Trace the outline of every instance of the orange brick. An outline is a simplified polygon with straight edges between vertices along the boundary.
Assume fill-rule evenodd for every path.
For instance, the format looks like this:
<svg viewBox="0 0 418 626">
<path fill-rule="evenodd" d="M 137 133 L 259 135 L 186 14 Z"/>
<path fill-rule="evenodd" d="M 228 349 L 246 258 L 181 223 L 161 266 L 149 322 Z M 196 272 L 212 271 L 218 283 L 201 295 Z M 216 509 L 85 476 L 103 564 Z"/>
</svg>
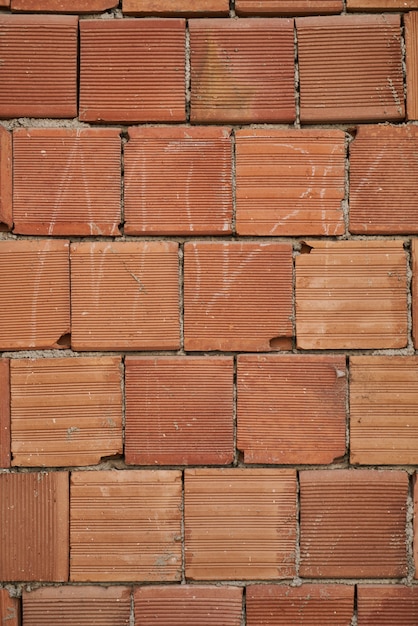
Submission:
<svg viewBox="0 0 418 626">
<path fill-rule="evenodd" d="M 59 13 L 91 13 L 100 12 L 118 6 L 118 0 L 11 0 L 11 10 L 17 12 L 21 11 L 46 13 L 50 12 Z"/>
<path fill-rule="evenodd" d="M 236 131 L 236 218 L 237 232 L 241 235 L 332 235 L 344 234 L 345 229 L 341 203 L 344 197 L 345 175 L 345 141 L 344 132 L 337 130 L 247 130 Z"/>
<path fill-rule="evenodd" d="M 23 591 L 22 597 L 23 603 L 24 626 L 51 626 L 51 624 L 59 624 L 63 626 L 71 626 L 85 624 L 100 624 L 100 626 L 129 626 L 130 622 L 131 598 L 131 589 L 127 587 L 114 586 L 106 588 L 97 586 L 61 586 L 56 588 L 50 587 L 41 588 L 30 591 Z"/>
<path fill-rule="evenodd" d="M 11 459 L 10 425 L 10 376 L 9 359 L 0 359 L 0 468 L 9 468 Z"/>
<path fill-rule="evenodd" d="M 71 581 L 117 582 L 122 581 L 173 581 L 181 579 L 181 520 L 182 486 L 180 471 L 129 470 L 116 471 L 72 472 L 71 480 Z"/>
<path fill-rule="evenodd" d="M 300 587 L 295 587 L 272 585 L 248 586 L 246 592 L 246 608 L 247 626 L 313 626 L 317 624 L 324 626 L 348 626 L 351 622 L 354 610 L 354 586 L 326 584 L 305 584 Z"/>
<path fill-rule="evenodd" d="M 294 470 L 262 469 L 185 469 L 185 543 L 186 577 L 190 579 L 215 580 L 261 580 L 289 578 L 295 574 L 296 498 L 296 476 Z"/>
<path fill-rule="evenodd" d="M 365 11 L 370 12 L 375 11 L 379 12 L 394 11 L 406 11 L 406 10 L 418 8 L 418 0 L 347 0 L 347 11 Z"/>
<path fill-rule="evenodd" d="M 301 524 L 301 560 L 300 573 L 301 577 L 324 578 L 368 578 L 403 577 L 407 571 L 406 546 L 406 505 L 408 493 L 408 474 L 402 471 L 377 471 L 365 470 L 309 470 L 300 472 Z"/>
<path fill-rule="evenodd" d="M 237 350 L 260 351 L 280 348 L 291 349 L 292 322 L 292 246 L 286 243 L 222 242 L 187 242 L 184 247 L 184 308 L 185 350 Z"/>
<path fill-rule="evenodd" d="M 153 464 L 223 464 L 232 462 L 234 455 L 233 392 L 233 357 L 190 357 L 126 357 L 126 405 L 125 454 L 127 463 L 140 465 Z"/>
<path fill-rule="evenodd" d="M 136 235 L 147 233 L 164 235 L 213 234 L 227 234 L 231 232 L 232 214 L 232 149 L 229 128 L 197 127 L 151 127 L 129 128 L 130 139 L 125 148 L 124 169 L 124 200 L 125 234 Z"/>
<path fill-rule="evenodd" d="M 20 602 L 18 598 L 10 596 L 8 590 L 4 588 L 5 589 L 0 589 L 0 618 L 3 624 L 7 624 L 7 626 L 19 626 L 20 622 Z"/>
<path fill-rule="evenodd" d="M 296 22 L 297 30 L 300 85 L 300 115 L 302 123 L 385 121 L 398 121 L 405 117 L 404 101 L 400 19 L 400 15 L 341 15 L 298 18 Z"/>
<path fill-rule="evenodd" d="M 80 25 L 81 48 L 80 57 L 80 95 L 79 116 L 82 121 L 127 122 L 174 122 L 185 121 L 185 20 L 174 19 L 124 20 L 81 20 Z"/>
<path fill-rule="evenodd" d="M 404 626 L 415 626 L 418 622 L 418 587 L 402 587 L 398 585 L 364 585 L 360 584 L 357 589 L 358 607 L 358 626 L 390 626 L 397 624 Z"/>
<path fill-rule="evenodd" d="M 183 626 L 187 624 L 197 624 L 201 626 L 240 626 L 242 609 L 242 588 L 226 586 L 222 587 L 198 585 L 183 585 L 179 586 L 152 586 L 140 587 L 134 591 L 135 617 L 135 626 Z"/>
<path fill-rule="evenodd" d="M 238 356 L 237 448 L 244 452 L 245 463 L 312 464 L 330 463 L 337 457 L 345 456 L 346 423 L 345 406 L 346 399 L 345 356 L 289 355 L 270 355 L 266 356 Z"/>
<path fill-rule="evenodd" d="M 53 128 L 41 129 L 15 129 L 13 136 L 14 167 L 13 174 L 13 210 L 14 232 L 18 234 L 51 235 L 119 235 L 118 226 L 121 220 L 120 196 L 121 192 L 121 141 L 118 129 L 80 129 L 74 130 Z"/>
<path fill-rule="evenodd" d="M 62 348 L 69 346 L 70 317 L 69 270 L 68 241 L 44 239 L 45 240 L 4 240 L 0 242 L 0 292 L 2 296 L 2 306 L 0 310 L 0 349 L 7 350 L 23 349 Z"/>
<path fill-rule="evenodd" d="M 248 19 L 239 20 L 223 19 L 193 19 L 189 21 L 191 64 L 191 123 L 219 122 L 223 123 L 268 122 L 293 122 L 295 118 L 294 75 L 294 50 L 293 19 L 256 18 Z"/>
<path fill-rule="evenodd" d="M 142 242 L 84 242 L 71 245 L 72 347 L 76 350 L 111 350 L 178 349 L 179 343 L 178 243 L 164 241 Z"/>
<path fill-rule="evenodd" d="M 0 577 L 2 581 L 48 581 L 65 582 L 68 578 L 68 552 L 69 514 L 68 472 L 0 474 L 0 510 L 2 523 L 0 534 Z"/>
<path fill-rule="evenodd" d="M 0 231 L 10 231 L 13 222 L 12 215 L 12 141 L 10 132 L 0 125 Z"/>
<path fill-rule="evenodd" d="M 122 0 L 122 9 L 125 15 L 182 15 L 186 16 L 191 15 L 229 15 L 229 0 L 199 0 L 197 3 L 196 0 Z"/>
<path fill-rule="evenodd" d="M 77 115 L 77 48 L 78 18 L 70 16 L 20 15 L 0 14 L 0 35 L 2 42 L 2 79 L 0 83 L 0 118 L 17 117 L 73 117 Z"/>
<path fill-rule="evenodd" d="M 400 348 L 407 345 L 406 259 L 402 241 L 395 240 L 377 241 L 307 241 L 309 254 L 301 254 L 296 259 L 296 322 L 297 344 L 299 348 L 308 349 L 394 348 Z"/>
<path fill-rule="evenodd" d="M 418 11 L 413 11 L 404 16 L 406 53 L 406 75 L 407 97 L 407 116 L 408 120 L 418 120 Z M 415 2 L 414 8 L 418 7 L 418 2 Z"/>
<path fill-rule="evenodd" d="M 340 13 L 343 8 L 343 4 L 342 0 L 235 0 L 235 8 L 237 15 L 290 15 L 317 14 Z"/>
</svg>

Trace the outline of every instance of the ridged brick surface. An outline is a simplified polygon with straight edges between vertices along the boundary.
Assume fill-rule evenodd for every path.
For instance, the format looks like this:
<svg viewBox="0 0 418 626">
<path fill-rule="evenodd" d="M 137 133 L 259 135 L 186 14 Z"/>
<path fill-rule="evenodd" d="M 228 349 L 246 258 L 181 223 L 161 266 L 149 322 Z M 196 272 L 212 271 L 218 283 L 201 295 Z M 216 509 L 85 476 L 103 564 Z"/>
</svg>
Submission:
<svg viewBox="0 0 418 626">
<path fill-rule="evenodd" d="M 16 597 L 11 597 L 7 589 L 0 589 L 0 618 L 3 624 L 7 624 L 7 626 L 19 626 L 20 622 L 20 600 Z"/>
<path fill-rule="evenodd" d="M 405 11 L 418 8 L 418 0 L 347 0 L 347 11 L 376 11 L 380 12 L 387 11 Z"/>
<path fill-rule="evenodd" d="M 235 0 L 235 8 L 237 15 L 292 15 L 317 14 L 340 13 L 343 7 L 343 0 Z"/>
<path fill-rule="evenodd" d="M 407 116 L 409 120 L 418 120 L 418 11 L 414 10 L 404 16 L 406 52 L 406 64 L 407 76 L 406 80 L 407 92 Z"/>
<path fill-rule="evenodd" d="M 84 121 L 129 122 L 174 122 L 185 121 L 185 22 L 181 19 L 119 20 L 87 20 L 80 21 L 81 48 L 80 53 L 80 93 L 79 118 Z"/>
<path fill-rule="evenodd" d="M 358 626 L 375 626 L 377 623 L 380 626 L 392 626 L 395 624 L 399 624 L 403 626 L 415 626 L 418 622 L 418 587 L 403 587 L 396 585 L 364 585 L 360 584 L 357 589 L 358 607 Z"/>
<path fill-rule="evenodd" d="M 47 13 L 51 12 L 58 13 L 91 13 L 105 11 L 118 5 L 118 0 L 11 0 L 11 7 L 12 11 L 21 12 L 40 12 Z"/>
<path fill-rule="evenodd" d="M 231 232 L 232 216 L 232 148 L 229 128 L 183 127 L 129 128 L 129 140 L 125 148 L 124 197 L 125 235 L 156 234 L 165 235 L 212 234 L 227 234 Z"/>
<path fill-rule="evenodd" d="M 275 19 L 255 18 L 238 20 L 222 19 L 193 19 L 189 21 L 191 66 L 191 123 L 222 122 L 227 123 L 256 122 L 293 122 L 295 118 L 294 77 L 293 58 L 294 54 L 293 33 L 293 19 Z"/>
<path fill-rule="evenodd" d="M 231 357 L 186 357 L 126 357 L 126 384 L 125 455 L 127 464 L 175 464 L 222 464 L 231 463 L 234 457 L 233 390 L 233 361 Z"/>
<path fill-rule="evenodd" d="M 122 5 L 123 13 L 127 15 L 187 15 L 228 15 L 229 11 L 229 0 L 199 0 L 197 3 L 196 0 L 122 0 Z"/>
<path fill-rule="evenodd" d="M 298 44 L 300 87 L 300 115 L 302 123 L 385 121 L 398 121 L 405 117 L 403 83 L 400 19 L 399 15 L 342 15 L 336 16 L 303 17 L 296 20 Z"/>
<path fill-rule="evenodd" d="M 2 126 L 0 126 L 0 232 L 10 230 L 13 222 L 12 213 L 12 138 L 11 133 Z"/>
<path fill-rule="evenodd" d="M 238 235 L 342 235 L 345 229 L 341 203 L 344 197 L 345 173 L 345 134 L 338 130 L 237 130 L 236 135 L 236 224 Z"/>
<path fill-rule="evenodd" d="M 0 359 L 0 468 L 6 468 L 10 467 L 11 456 L 10 449 L 11 442 L 10 441 L 10 374 L 9 359 Z"/>
<path fill-rule="evenodd" d="M 344 470 L 326 470 L 304 470 L 300 474 L 301 522 L 301 558 L 300 573 L 301 577 L 324 578 L 340 577 L 349 578 L 399 578 L 405 575 L 407 570 L 405 525 L 408 490 L 408 475 L 402 471 Z"/>
<path fill-rule="evenodd" d="M 218 580 L 266 580 L 292 577 L 295 573 L 296 503 L 296 476 L 294 470 L 260 469 L 185 469 L 185 559 L 187 579 Z"/>
<path fill-rule="evenodd" d="M 77 44 L 78 18 L 69 16 L 23 15 L 0 14 L 0 52 L 2 76 L 0 83 L 0 118 L 29 116 L 34 117 L 73 117 L 77 115 Z"/>
<path fill-rule="evenodd" d="M 68 579 L 69 492 L 69 480 L 67 472 L 43 473 L 0 474 L 0 512 L 2 522 L 0 532 L 0 580 L 5 581 L 38 581 L 63 582 Z"/>
</svg>

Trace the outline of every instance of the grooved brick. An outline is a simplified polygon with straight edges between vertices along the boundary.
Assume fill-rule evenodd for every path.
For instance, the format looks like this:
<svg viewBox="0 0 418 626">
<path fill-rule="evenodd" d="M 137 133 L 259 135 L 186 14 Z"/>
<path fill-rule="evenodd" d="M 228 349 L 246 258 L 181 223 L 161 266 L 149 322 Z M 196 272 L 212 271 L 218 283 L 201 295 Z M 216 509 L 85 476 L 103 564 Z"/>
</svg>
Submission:
<svg viewBox="0 0 418 626">
<path fill-rule="evenodd" d="M 199 0 L 197 3 L 196 0 L 122 0 L 122 9 L 124 14 L 131 15 L 182 15 L 186 16 L 193 15 L 218 15 L 220 16 L 229 14 L 229 0 Z"/>
<path fill-rule="evenodd" d="M 9 468 L 11 459 L 10 425 L 10 372 L 9 359 L 0 359 L 0 468 Z"/>
<path fill-rule="evenodd" d="M 3 588 L 4 589 L 0 589 L 0 617 L 1 623 L 10 626 L 19 626 L 20 622 L 20 600 L 16 597 L 11 597 L 7 589 Z"/>
<path fill-rule="evenodd" d="M 418 11 L 412 11 L 404 16 L 405 34 L 406 56 L 406 75 L 407 97 L 407 116 L 408 120 L 418 120 Z M 418 9 L 418 1 L 416 4 Z"/>
<path fill-rule="evenodd" d="M 301 525 L 301 555 L 300 576 L 315 578 L 380 578 L 405 576 L 407 571 L 406 538 L 406 508 L 408 493 L 408 474 L 402 471 L 348 470 L 326 470 L 304 470 L 300 474 Z"/>
<path fill-rule="evenodd" d="M 347 0 L 347 11 L 365 11 L 369 12 L 376 11 L 380 12 L 393 11 L 404 11 L 418 8 L 418 0 Z"/>
<path fill-rule="evenodd" d="M 235 0 L 235 8 L 237 15 L 294 15 L 339 13 L 343 10 L 343 4 L 342 0 Z"/>
<path fill-rule="evenodd" d="M 118 129 L 33 129 L 15 129 L 13 136 L 14 165 L 13 172 L 13 210 L 14 232 L 20 234 L 51 235 L 119 235 L 118 226 L 121 220 L 120 194 L 121 190 L 121 143 Z"/>
<path fill-rule="evenodd" d="M 224 464 L 233 462 L 234 452 L 233 409 L 233 357 L 189 357 L 126 357 L 126 401 L 125 456 L 127 464 Z"/>
<path fill-rule="evenodd" d="M 13 222 L 12 215 L 12 137 L 10 132 L 0 125 L 0 231 L 10 231 Z"/>
<path fill-rule="evenodd" d="M 124 197 L 125 235 L 155 234 L 165 235 L 212 234 L 227 234 L 231 232 L 232 214 L 232 148 L 229 128 L 183 127 L 129 128 L 129 140 L 125 147 L 124 170 Z"/>
<path fill-rule="evenodd" d="M 361 584 L 357 586 L 358 608 L 358 626 L 390 626 L 397 624 L 404 626 L 415 626 L 418 622 L 418 587 L 402 587 L 398 585 L 366 585 Z"/>
<path fill-rule="evenodd" d="M 11 7 L 12 11 L 20 12 L 38 12 L 47 13 L 51 12 L 58 13 L 91 13 L 100 12 L 118 6 L 118 0 L 11 0 Z"/>
</svg>

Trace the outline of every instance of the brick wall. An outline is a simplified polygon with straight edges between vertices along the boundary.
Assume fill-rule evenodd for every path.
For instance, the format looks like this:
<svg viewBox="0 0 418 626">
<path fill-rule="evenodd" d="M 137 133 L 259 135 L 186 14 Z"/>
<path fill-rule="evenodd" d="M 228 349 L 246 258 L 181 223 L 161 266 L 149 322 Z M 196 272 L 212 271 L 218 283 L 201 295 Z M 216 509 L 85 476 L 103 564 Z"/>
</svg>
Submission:
<svg viewBox="0 0 418 626">
<path fill-rule="evenodd" d="M 121 0 L 0 0 L 0 581 L 0 619 L 9 625 L 198 626 L 416 626 L 418 620 L 417 547 L 414 543 L 415 470 L 418 460 L 418 0 L 235 0 Z"/>
</svg>

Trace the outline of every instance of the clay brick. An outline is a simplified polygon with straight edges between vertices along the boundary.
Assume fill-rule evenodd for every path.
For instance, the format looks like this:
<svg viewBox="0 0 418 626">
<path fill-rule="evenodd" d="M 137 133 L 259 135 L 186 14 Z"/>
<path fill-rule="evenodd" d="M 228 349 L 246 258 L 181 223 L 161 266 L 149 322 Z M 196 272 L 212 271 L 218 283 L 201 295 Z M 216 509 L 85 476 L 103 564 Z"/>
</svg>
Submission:
<svg viewBox="0 0 418 626">
<path fill-rule="evenodd" d="M 302 123 L 386 121 L 398 121 L 405 117 L 403 86 L 400 15 L 352 15 L 303 17 L 296 20 L 297 31 L 300 84 L 300 115 Z"/>
<path fill-rule="evenodd" d="M 24 626 L 51 626 L 51 624 L 59 624 L 63 626 L 69 626 L 95 624 L 102 626 L 129 626 L 130 622 L 131 596 L 131 589 L 127 587 L 114 586 L 106 588 L 97 586 L 78 586 L 72 587 L 62 586 L 58 588 L 49 587 L 36 589 L 32 591 L 23 591 L 22 597 L 24 622 Z"/>
<path fill-rule="evenodd" d="M 345 229 L 341 203 L 344 197 L 345 173 L 345 141 L 344 132 L 337 130 L 246 130 L 236 131 L 236 232 L 241 235 L 334 235 L 343 234 Z"/>
<path fill-rule="evenodd" d="M 232 212 L 232 149 L 229 128 L 191 127 L 167 127 L 156 127 L 129 128 L 129 142 L 125 145 L 124 172 L 124 200 L 125 234 L 138 235 L 145 233 L 164 235 L 213 234 L 227 234 L 231 232 Z"/>
<path fill-rule="evenodd" d="M 16 129 L 13 134 L 14 169 L 13 174 L 13 210 L 14 232 L 18 234 L 49 235 L 119 235 L 118 226 L 121 220 L 120 196 L 121 192 L 121 141 L 118 129 L 60 129 L 56 128 L 38 129 Z"/>
<path fill-rule="evenodd" d="M 413 238 L 411 247 L 412 251 L 412 315 L 413 327 L 412 329 L 413 341 L 415 348 L 418 346 L 418 239 Z"/>
<path fill-rule="evenodd" d="M 11 10 L 17 12 L 21 11 L 28 12 L 39 12 L 46 13 L 50 12 L 59 13 L 92 13 L 105 11 L 108 9 L 118 6 L 118 0 L 11 0 Z"/>
<path fill-rule="evenodd" d="M 0 118 L 19 117 L 73 117 L 77 115 L 77 48 L 78 18 L 70 16 L 26 15 L 0 14 L 0 27 L 2 67 L 2 79 L 0 83 Z"/>
<path fill-rule="evenodd" d="M 237 15 L 292 15 L 319 14 L 340 13 L 343 8 L 343 4 L 342 0 L 235 0 L 235 8 Z"/>
<path fill-rule="evenodd" d="M 9 593 L 7 589 L 0 589 L 0 619 L 3 624 L 7 624 L 7 626 L 19 626 L 20 622 L 20 602 L 18 598 L 14 597 L 10 597 Z"/>
<path fill-rule="evenodd" d="M 295 574 L 296 498 L 296 475 L 294 470 L 262 469 L 185 469 L 185 548 L 186 578 L 208 580 L 263 580 L 289 578 Z"/>
<path fill-rule="evenodd" d="M 407 97 L 407 116 L 408 120 L 418 120 L 418 11 L 413 11 L 404 16 L 406 55 L 406 75 Z"/>
<path fill-rule="evenodd" d="M 394 11 L 406 11 L 406 10 L 418 8 L 418 0 L 347 0 L 347 11 L 365 11 L 370 12 L 375 11 L 379 12 Z"/>
<path fill-rule="evenodd" d="M 402 241 L 395 240 L 379 241 L 310 241 L 302 251 L 309 251 L 296 257 L 296 330 L 298 347 L 304 349 L 399 348 L 407 345 L 406 259 Z"/>
<path fill-rule="evenodd" d="M 324 626 L 347 626 L 351 624 L 354 608 L 354 586 L 326 584 L 305 584 L 300 587 L 294 587 L 273 585 L 249 586 L 246 591 L 246 608 L 247 626 L 313 626 L 317 624 Z"/>
<path fill-rule="evenodd" d="M 291 349 L 292 317 L 292 245 L 285 243 L 222 242 L 187 242 L 184 248 L 184 308 L 185 350 L 237 350 L 260 351 L 275 349 Z"/>
<path fill-rule="evenodd" d="M 418 126 L 404 126 L 374 125 L 359 127 L 355 139 L 350 145 L 350 229 L 352 233 L 369 234 L 418 233 L 418 205 L 416 199 L 418 195 Z"/>
<path fill-rule="evenodd" d="M 91 358 L 61 358 L 21 360 L 14 359 L 11 363 L 11 427 L 13 466 L 82 466 L 97 463 L 104 457 L 122 453 L 122 420 L 121 359 L 117 357 L 95 357 Z"/>
<path fill-rule="evenodd" d="M 358 605 L 358 626 L 390 626 L 397 624 L 404 626 L 415 626 L 418 622 L 418 587 L 402 587 L 398 585 L 358 585 L 357 591 Z"/>
<path fill-rule="evenodd" d="M 184 626 L 188 624 L 198 624 L 202 626 L 240 626 L 242 609 L 242 588 L 225 586 L 221 587 L 198 585 L 183 585 L 178 587 L 168 586 L 150 586 L 137 588 L 134 593 L 135 615 L 135 626 Z"/>
<path fill-rule="evenodd" d="M 418 401 L 418 393 L 415 389 L 418 381 L 418 356 L 403 356 L 377 357 L 356 356 L 350 358 L 350 458 L 352 463 L 367 465 L 418 464 L 418 415 L 416 408 Z"/>
<path fill-rule="evenodd" d="M 346 395 L 345 356 L 287 355 L 249 356 L 238 356 L 237 419 L 237 448 L 243 451 L 245 463 L 314 464 L 329 463 L 345 454 L 346 420 L 345 409 Z"/>
<path fill-rule="evenodd" d="M 233 357 L 126 357 L 126 403 L 125 456 L 127 464 L 167 464 L 224 464 L 233 462 L 234 452 L 233 398 Z"/>
<path fill-rule="evenodd" d="M 0 7 L 4 8 L 8 8 L 10 5 L 10 0 L 0 0 Z"/>
<path fill-rule="evenodd" d="M 343 578 L 372 578 L 403 577 L 407 571 L 406 548 L 406 505 L 408 493 L 408 474 L 402 471 L 377 471 L 365 470 L 309 470 L 300 472 L 301 524 L 301 558 L 300 573 L 301 577 L 324 578 L 338 577 Z"/>
<path fill-rule="evenodd" d="M 182 486 L 180 471 L 129 470 L 117 471 L 73 472 L 71 476 L 71 581 L 117 582 L 122 581 L 175 581 L 181 579 L 181 520 Z"/>
<path fill-rule="evenodd" d="M 0 577 L 2 581 L 49 581 L 63 582 L 68 579 L 69 481 L 68 472 L 44 473 L 0 474 L 0 510 L 2 522 L 0 533 Z"/>
<path fill-rule="evenodd" d="M 0 468 L 9 468 L 11 459 L 10 426 L 10 374 L 9 359 L 0 359 Z"/>
<path fill-rule="evenodd" d="M 0 125 L 0 231 L 10 231 L 13 222 L 12 215 L 12 141 L 10 132 Z"/>
<path fill-rule="evenodd" d="M 216 15 L 220 16 L 229 14 L 229 0 L 199 0 L 197 3 L 196 0 L 122 0 L 122 9 L 124 14 L 131 15 L 181 15 L 185 16 L 194 15 Z"/>
<path fill-rule="evenodd" d="M 178 243 L 163 241 L 141 242 L 84 242 L 71 245 L 72 347 L 76 350 L 108 350 L 177 349 L 179 345 L 178 247 Z"/>
<path fill-rule="evenodd" d="M 0 292 L 2 296 L 2 306 L 0 310 L 0 350 L 64 348 L 69 346 L 70 317 L 69 270 L 69 242 L 62 240 L 0 240 Z"/>
<path fill-rule="evenodd" d="M 181 19 L 124 20 L 81 20 L 80 25 L 81 51 L 80 55 L 80 97 L 79 116 L 81 120 L 93 122 L 185 122 L 185 21 Z"/>
<path fill-rule="evenodd" d="M 189 21 L 190 37 L 191 71 L 191 123 L 222 122 L 220 123 L 291 122 L 295 121 L 294 76 L 294 62 L 293 19 L 260 18 L 235 20 L 222 19 L 193 19 Z"/>
</svg>

